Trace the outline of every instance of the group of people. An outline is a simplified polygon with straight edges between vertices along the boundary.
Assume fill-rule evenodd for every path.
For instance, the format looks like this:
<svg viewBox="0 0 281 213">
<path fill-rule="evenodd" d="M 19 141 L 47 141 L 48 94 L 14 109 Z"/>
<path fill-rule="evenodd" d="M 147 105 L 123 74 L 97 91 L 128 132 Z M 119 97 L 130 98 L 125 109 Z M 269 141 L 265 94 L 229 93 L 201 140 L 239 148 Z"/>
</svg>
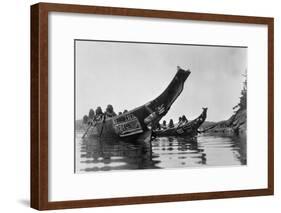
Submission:
<svg viewBox="0 0 281 213">
<path fill-rule="evenodd" d="M 163 120 L 162 124 L 161 125 L 159 124 L 157 128 L 159 130 L 164 130 L 169 128 L 173 128 L 175 127 L 177 128 L 189 122 L 188 121 L 188 120 L 184 114 L 183 116 L 179 117 L 178 123 L 174 124 L 173 119 L 170 119 L 169 124 L 168 122 L 168 126 L 166 120 Z"/>
<path fill-rule="evenodd" d="M 116 116 L 117 115 L 114 111 L 113 106 L 110 104 L 108 104 L 106 109 L 104 113 L 102 109 L 100 106 L 97 107 L 95 111 L 92 109 L 90 110 L 89 115 L 87 121 L 88 119 L 88 124 L 90 124 L 94 121 L 98 121 L 104 119 Z M 124 113 L 120 112 L 117 114 L 120 115 L 129 111 L 125 110 L 122 112 Z"/>
<path fill-rule="evenodd" d="M 108 104 L 106 109 L 104 113 L 99 105 L 95 111 L 91 109 L 89 113 L 88 120 L 88 124 L 92 124 L 95 121 L 100 121 L 100 120 L 113 117 L 118 115 L 114 112 L 113 106 L 110 104 Z M 179 116 L 178 123 L 174 124 L 173 119 L 170 119 L 168 126 L 166 120 L 163 120 L 162 124 L 158 124 L 157 128 L 155 129 L 162 130 L 170 128 L 179 127 L 187 123 L 188 121 L 185 115 L 184 115 L 180 117 Z M 120 112 L 119 111 L 118 116 L 129 111 L 125 110 L 122 112 L 124 113 Z"/>
</svg>

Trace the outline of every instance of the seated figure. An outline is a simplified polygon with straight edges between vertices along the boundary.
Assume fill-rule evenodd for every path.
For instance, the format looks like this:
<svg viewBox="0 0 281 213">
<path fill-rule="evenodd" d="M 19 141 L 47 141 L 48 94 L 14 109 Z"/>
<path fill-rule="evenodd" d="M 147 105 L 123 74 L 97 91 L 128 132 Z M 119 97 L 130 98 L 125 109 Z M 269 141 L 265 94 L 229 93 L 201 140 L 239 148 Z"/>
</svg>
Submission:
<svg viewBox="0 0 281 213">
<path fill-rule="evenodd" d="M 181 126 L 182 122 L 182 117 L 179 117 L 178 122 L 176 125 L 176 127 L 177 127 Z"/>
<path fill-rule="evenodd" d="M 164 119 L 161 126 L 162 129 L 167 129 L 166 121 Z"/>
<path fill-rule="evenodd" d="M 159 122 L 158 121 L 155 125 L 155 129 L 157 130 L 161 130 L 161 126 Z"/>
<path fill-rule="evenodd" d="M 113 117 L 117 115 L 114 111 L 113 106 L 110 104 L 109 103 L 106 109 L 106 112 L 105 113 L 107 117 Z"/>
<path fill-rule="evenodd" d="M 182 119 L 182 121 L 184 124 L 188 122 L 188 120 L 184 114 L 181 119 Z"/>
<path fill-rule="evenodd" d="M 170 119 L 168 127 L 171 128 L 175 127 L 174 126 L 173 119 Z"/>
<path fill-rule="evenodd" d="M 101 120 L 103 115 L 103 112 L 101 107 L 99 105 L 95 111 L 96 116 L 95 114 L 95 120 Z"/>
</svg>

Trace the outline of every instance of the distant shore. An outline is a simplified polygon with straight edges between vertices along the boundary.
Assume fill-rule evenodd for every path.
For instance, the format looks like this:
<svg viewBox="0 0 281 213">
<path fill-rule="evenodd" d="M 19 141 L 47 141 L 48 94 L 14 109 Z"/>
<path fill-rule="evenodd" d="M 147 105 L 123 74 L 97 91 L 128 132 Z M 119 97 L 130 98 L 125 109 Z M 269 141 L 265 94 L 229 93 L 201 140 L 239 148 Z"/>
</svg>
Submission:
<svg viewBox="0 0 281 213">
<path fill-rule="evenodd" d="M 243 135 L 247 133 L 247 114 L 246 109 L 242 110 L 239 110 L 232 115 L 229 119 L 225 120 L 226 121 L 214 122 L 207 121 L 201 125 L 201 131 L 208 133 L 223 133 L 230 134 Z"/>
</svg>

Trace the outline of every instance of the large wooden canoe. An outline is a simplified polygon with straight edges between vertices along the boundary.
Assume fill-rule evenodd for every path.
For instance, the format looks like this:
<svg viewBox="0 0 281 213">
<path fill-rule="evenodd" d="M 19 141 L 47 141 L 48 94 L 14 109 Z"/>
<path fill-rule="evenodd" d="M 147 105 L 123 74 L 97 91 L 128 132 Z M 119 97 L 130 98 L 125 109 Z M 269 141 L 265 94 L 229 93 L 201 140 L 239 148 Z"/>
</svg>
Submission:
<svg viewBox="0 0 281 213">
<path fill-rule="evenodd" d="M 166 89 L 158 97 L 151 101 L 139 107 L 117 116 L 109 118 L 104 117 L 100 120 L 93 123 L 88 129 L 85 134 L 88 138 L 92 136 L 102 138 L 117 138 L 131 142 L 140 141 L 147 141 L 151 139 L 151 131 L 154 127 L 161 119 L 164 115 L 165 116 L 174 102 L 181 93 L 184 87 L 185 80 L 187 79 L 190 74 L 190 70 L 184 70 L 179 67 L 176 74 Z"/>
<path fill-rule="evenodd" d="M 176 126 L 173 128 L 169 128 L 162 130 L 157 130 L 153 131 L 153 136 L 157 137 L 172 136 L 192 137 L 196 136 L 198 133 L 198 129 L 203 123 L 206 119 L 207 115 L 207 108 L 203 108 L 203 112 L 195 119 L 188 122 L 182 125 Z"/>
</svg>

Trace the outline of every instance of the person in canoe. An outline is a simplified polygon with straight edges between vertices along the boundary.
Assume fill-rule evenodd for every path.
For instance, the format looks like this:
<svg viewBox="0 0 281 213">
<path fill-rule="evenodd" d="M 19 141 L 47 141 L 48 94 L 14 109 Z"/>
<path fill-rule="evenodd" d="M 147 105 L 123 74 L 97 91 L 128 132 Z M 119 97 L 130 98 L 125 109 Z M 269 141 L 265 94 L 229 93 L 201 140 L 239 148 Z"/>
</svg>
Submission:
<svg viewBox="0 0 281 213">
<path fill-rule="evenodd" d="M 174 128 L 170 128 L 170 123 L 169 126 L 168 124 L 169 128 L 160 130 L 156 130 L 154 131 L 154 135 L 155 137 L 172 136 L 184 136 L 193 137 L 197 135 L 198 133 L 202 133 L 198 130 L 203 123 L 206 119 L 207 115 L 207 109 L 209 108 L 203 108 L 203 112 L 196 118 L 193 120 L 188 121 L 184 115 L 183 115 L 180 120 L 181 122 L 180 126 L 178 123 Z"/>
<path fill-rule="evenodd" d="M 161 127 L 161 129 L 167 129 L 167 127 L 166 120 L 163 120 Z"/>
<path fill-rule="evenodd" d="M 113 117 L 117 115 L 114 111 L 113 106 L 111 104 L 107 104 L 109 105 L 107 106 L 105 114 L 107 118 L 109 118 Z"/>
<path fill-rule="evenodd" d="M 185 125 L 188 121 L 188 120 L 184 114 L 181 118 L 182 121 Z"/>
<path fill-rule="evenodd" d="M 161 124 L 159 122 L 155 125 L 155 129 L 160 130 L 161 130 Z"/>
<path fill-rule="evenodd" d="M 95 111 L 96 116 L 95 114 L 95 120 L 100 121 L 98 120 L 102 120 L 103 114 L 103 113 L 102 109 L 99 105 Z"/>
<path fill-rule="evenodd" d="M 175 126 L 177 129 L 182 123 L 182 117 L 179 117 L 178 122 Z"/>
<path fill-rule="evenodd" d="M 174 128 L 174 124 L 173 119 L 170 119 L 168 127 L 170 128 Z"/>
</svg>

